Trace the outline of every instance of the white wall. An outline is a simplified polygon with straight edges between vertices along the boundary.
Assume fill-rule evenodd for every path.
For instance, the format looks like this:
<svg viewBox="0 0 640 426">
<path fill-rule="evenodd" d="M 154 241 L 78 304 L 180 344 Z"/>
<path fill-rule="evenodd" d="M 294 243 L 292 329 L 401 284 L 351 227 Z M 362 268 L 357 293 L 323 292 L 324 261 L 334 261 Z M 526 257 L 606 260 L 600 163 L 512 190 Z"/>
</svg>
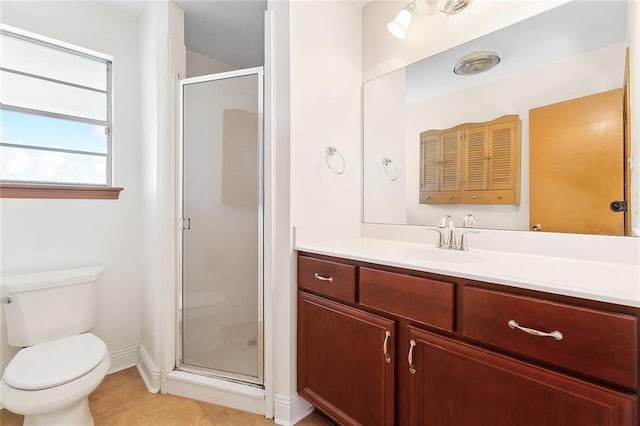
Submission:
<svg viewBox="0 0 640 426">
<path fill-rule="evenodd" d="M 140 332 L 141 277 L 140 158 L 139 129 L 140 110 L 137 22 L 132 18 L 108 10 L 90 2 L 24 2 L 2 1 L 0 20 L 4 23 L 113 56 L 114 100 L 113 140 L 114 144 L 114 185 L 124 187 L 119 200 L 57 200 L 35 199 L 2 199 L 0 203 L 1 263 L 3 275 L 97 264 L 104 266 L 104 276 L 100 282 L 97 323 L 94 332 L 105 341 L 111 353 L 138 347 Z M 1 364 L 2 370 L 15 350 L 7 346 L 2 325 Z"/>
<path fill-rule="evenodd" d="M 416 103 L 407 106 L 406 125 L 406 142 L 407 164 L 406 187 L 407 223 L 417 225 L 436 225 L 443 215 L 451 213 L 456 224 L 461 224 L 465 213 L 472 213 L 479 227 L 487 228 L 527 230 L 529 225 L 529 170 L 528 166 L 529 140 L 529 109 L 623 87 L 624 44 L 618 44 L 504 77 L 495 81 Z M 509 114 L 517 114 L 522 121 L 521 136 L 521 205 L 427 205 L 418 203 L 419 187 L 419 162 L 415 160 L 420 157 L 420 132 L 431 129 L 446 129 L 462 123 L 488 121 Z M 566 84 L 566 80 L 557 77 L 571 75 L 571 84 Z M 378 166 L 367 164 L 367 168 Z"/>
<path fill-rule="evenodd" d="M 360 132 L 361 89 L 360 74 L 360 9 L 354 2 L 292 1 L 290 7 L 291 73 L 291 171 L 292 221 L 294 225 L 337 223 L 356 223 L 360 221 L 360 183 L 361 179 Z M 341 152 L 347 165 L 344 174 L 338 175 L 329 170 L 325 161 L 325 150 L 326 146 L 333 146 Z"/>
<path fill-rule="evenodd" d="M 172 3 L 150 2 L 140 19 L 140 56 L 142 95 L 144 101 L 141 106 L 141 137 L 143 161 L 141 165 L 142 181 L 142 240 L 139 248 L 143 252 L 142 293 L 140 312 L 142 318 L 140 342 L 141 370 L 150 389 L 156 390 L 160 388 L 165 377 L 160 373 L 171 371 L 174 366 L 175 331 L 176 257 L 177 204 L 176 199 L 176 164 L 177 76 L 185 74 L 184 19 L 182 11 Z"/>
<path fill-rule="evenodd" d="M 213 59 L 192 51 L 186 50 L 186 77 L 192 77 L 223 72 L 234 70 L 236 67 L 217 60 Z"/>
<path fill-rule="evenodd" d="M 567 2 L 569 0 L 549 0 L 545 1 L 533 0 L 504 1 L 496 0 L 475 1 L 466 9 L 458 14 L 450 16 L 440 13 L 431 16 L 415 14 L 406 39 L 400 40 L 393 37 L 387 30 L 386 26 L 408 2 L 372 0 L 362 7 L 362 76 L 365 81 L 394 70 L 512 24 Z"/>
</svg>

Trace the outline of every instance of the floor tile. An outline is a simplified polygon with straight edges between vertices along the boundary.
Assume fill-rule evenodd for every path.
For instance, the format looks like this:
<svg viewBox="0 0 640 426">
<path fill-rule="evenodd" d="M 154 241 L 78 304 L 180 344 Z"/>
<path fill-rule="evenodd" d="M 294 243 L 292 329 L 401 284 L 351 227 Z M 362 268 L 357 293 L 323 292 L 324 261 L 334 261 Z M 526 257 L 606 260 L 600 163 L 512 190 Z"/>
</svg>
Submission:
<svg viewBox="0 0 640 426">
<path fill-rule="evenodd" d="M 91 409 L 95 422 L 95 426 L 257 426 L 274 425 L 273 421 L 265 418 L 261 415 L 171 395 L 149 393 L 136 368 L 130 368 L 107 376 L 99 386 L 89 397 Z M 23 417 L 5 410 L 0 410 L 0 426 L 22 426 Z M 296 425 L 303 426 L 325 426 L 333 425 L 320 414 L 314 412 Z"/>
<path fill-rule="evenodd" d="M 157 395 L 149 393 L 136 368 L 130 368 L 106 376 L 102 383 L 98 387 L 89 397 L 90 407 L 95 421 L 98 422 L 105 418 L 119 413 L 140 404 L 152 399 Z"/>
</svg>

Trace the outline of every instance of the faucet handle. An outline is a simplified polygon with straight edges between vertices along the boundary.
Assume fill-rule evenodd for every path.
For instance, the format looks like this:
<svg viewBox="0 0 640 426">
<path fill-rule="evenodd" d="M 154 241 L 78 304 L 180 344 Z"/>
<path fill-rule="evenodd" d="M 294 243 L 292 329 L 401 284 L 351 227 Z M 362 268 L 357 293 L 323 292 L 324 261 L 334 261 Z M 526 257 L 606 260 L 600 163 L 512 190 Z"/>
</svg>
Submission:
<svg viewBox="0 0 640 426">
<path fill-rule="evenodd" d="M 463 227 L 465 228 L 472 227 L 476 225 L 476 223 L 475 219 L 472 214 L 469 213 L 465 215 L 463 221 Z"/>
<path fill-rule="evenodd" d="M 481 233 L 481 231 L 475 230 L 469 230 L 462 232 L 460 235 L 460 242 L 458 248 L 462 251 L 469 251 L 469 249 L 466 236 L 468 234 L 477 234 Z"/>
<path fill-rule="evenodd" d="M 433 231 L 438 233 L 439 235 L 438 242 L 436 246 L 436 248 L 439 248 L 445 245 L 445 241 L 444 243 L 445 238 L 444 231 L 438 228 L 434 227 L 426 227 L 427 230 Z"/>
<path fill-rule="evenodd" d="M 449 215 L 444 215 L 440 220 L 438 224 L 438 228 L 445 228 L 451 224 L 453 220 L 451 216 Z"/>
</svg>

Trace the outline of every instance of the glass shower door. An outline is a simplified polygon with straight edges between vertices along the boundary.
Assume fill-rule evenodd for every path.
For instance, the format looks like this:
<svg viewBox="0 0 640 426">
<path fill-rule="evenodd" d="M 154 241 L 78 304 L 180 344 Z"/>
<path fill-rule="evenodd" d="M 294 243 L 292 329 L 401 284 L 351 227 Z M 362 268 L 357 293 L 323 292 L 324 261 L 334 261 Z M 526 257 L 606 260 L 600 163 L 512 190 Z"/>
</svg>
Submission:
<svg viewBox="0 0 640 426">
<path fill-rule="evenodd" d="M 182 111 L 182 291 L 179 309 L 181 323 L 178 350 L 178 369 L 261 384 L 263 359 L 263 202 L 262 154 L 263 134 L 263 74 L 261 67 L 181 80 Z"/>
</svg>

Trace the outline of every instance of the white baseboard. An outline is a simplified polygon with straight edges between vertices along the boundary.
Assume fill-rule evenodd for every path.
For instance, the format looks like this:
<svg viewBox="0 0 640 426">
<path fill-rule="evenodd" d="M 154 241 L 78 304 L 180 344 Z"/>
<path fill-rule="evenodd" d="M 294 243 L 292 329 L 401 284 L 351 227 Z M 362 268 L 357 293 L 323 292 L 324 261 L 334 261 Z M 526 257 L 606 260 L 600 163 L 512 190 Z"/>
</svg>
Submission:
<svg viewBox="0 0 640 426">
<path fill-rule="evenodd" d="M 254 386 L 200 375 L 181 371 L 172 371 L 167 376 L 167 392 L 173 395 L 190 398 L 201 401 L 246 411 L 264 415 L 265 411 L 265 390 Z"/>
<path fill-rule="evenodd" d="M 139 361 L 136 366 L 149 392 L 154 393 L 158 393 L 160 390 L 160 369 L 155 364 L 143 345 L 139 345 Z"/>
<path fill-rule="evenodd" d="M 279 425 L 288 426 L 292 426 L 313 412 L 314 407 L 296 393 L 291 395 L 275 393 L 275 415 L 274 422 Z"/>
<path fill-rule="evenodd" d="M 122 349 L 116 351 L 110 352 L 111 364 L 107 374 L 111 374 L 122 370 L 127 368 L 134 367 L 138 362 L 138 345 L 135 345 Z"/>
</svg>

